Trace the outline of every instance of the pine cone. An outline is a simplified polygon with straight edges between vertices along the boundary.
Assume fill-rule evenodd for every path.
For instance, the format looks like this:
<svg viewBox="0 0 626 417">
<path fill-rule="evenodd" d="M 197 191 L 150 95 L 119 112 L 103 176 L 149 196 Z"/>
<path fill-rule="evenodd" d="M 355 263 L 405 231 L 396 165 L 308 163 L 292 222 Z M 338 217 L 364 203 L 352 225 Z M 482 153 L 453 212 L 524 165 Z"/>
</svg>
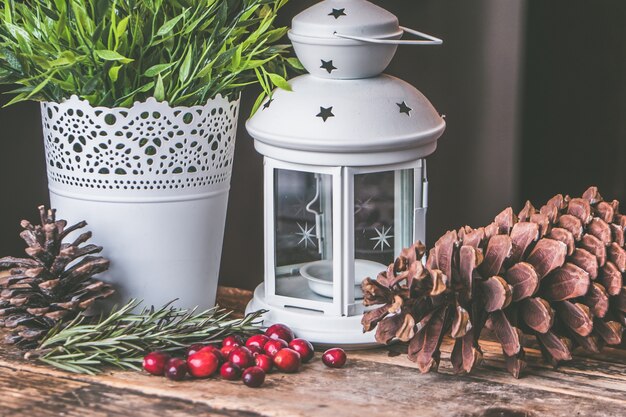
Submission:
<svg viewBox="0 0 626 417">
<path fill-rule="evenodd" d="M 6 339 L 10 343 L 18 343 L 26 347 L 31 347 L 59 322 L 70 320 L 93 304 L 97 299 L 106 298 L 114 293 L 112 287 L 105 283 L 92 278 L 92 276 L 107 270 L 110 262 L 101 256 L 89 256 L 102 251 L 102 247 L 91 244 L 79 247 L 91 238 L 91 232 L 82 233 L 73 243 L 62 243 L 63 239 L 70 233 L 86 226 L 85 221 L 66 228 L 67 222 L 63 220 L 56 221 L 55 210 L 46 210 L 44 206 L 39 206 L 41 225 L 34 226 L 24 219 L 20 225 L 25 229 L 20 235 L 29 247 L 25 250 L 29 258 L 21 258 L 7 257 L 0 259 L 0 270 L 10 269 L 9 275 L 0 279 L 0 326 L 13 330 Z"/>
<path fill-rule="evenodd" d="M 366 278 L 363 283 L 365 306 L 379 306 L 363 316 L 364 331 L 376 330 L 376 340 L 381 343 L 388 343 L 394 339 L 409 342 L 408 355 L 423 373 L 437 369 L 443 335 L 449 335 L 456 340 L 450 358 L 456 373 L 470 372 L 482 357 L 479 341 L 482 329 L 486 327 L 493 332 L 501 344 L 509 372 L 518 378 L 525 365 L 525 355 L 521 340 L 523 334 L 535 336 L 546 360 L 554 364 L 571 359 L 571 350 L 577 346 L 596 353 L 605 345 L 619 345 L 626 322 L 626 293 L 622 278 L 626 269 L 625 231 L 626 216 L 618 213 L 618 201 L 604 202 L 596 187 L 591 187 L 579 198 L 557 195 L 537 211 L 529 201 L 517 217 L 510 207 L 498 215 L 493 223 L 484 228 L 474 229 L 466 226 L 458 231 L 447 232 L 430 251 L 425 266 L 421 261 L 426 250 L 420 242 L 404 250 L 394 263 L 374 280 Z"/>
</svg>

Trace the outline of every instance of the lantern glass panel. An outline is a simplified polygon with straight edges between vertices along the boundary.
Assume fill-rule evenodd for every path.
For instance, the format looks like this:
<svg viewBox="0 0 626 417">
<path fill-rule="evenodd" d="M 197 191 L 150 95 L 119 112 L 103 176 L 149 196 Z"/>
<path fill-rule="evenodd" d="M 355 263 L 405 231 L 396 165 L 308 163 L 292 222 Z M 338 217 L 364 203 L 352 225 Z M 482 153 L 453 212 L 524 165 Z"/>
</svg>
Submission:
<svg viewBox="0 0 626 417">
<path fill-rule="evenodd" d="M 372 269 L 364 265 L 359 266 L 359 259 L 379 263 L 382 271 L 393 261 L 395 256 L 403 247 L 407 247 L 412 243 L 414 227 L 414 169 L 405 169 L 401 170 L 358 174 L 354 176 L 354 240 L 356 267 L 355 273 L 359 275 L 359 269 Z"/>
<path fill-rule="evenodd" d="M 275 259 L 276 295 L 317 301 L 332 302 L 334 273 L 333 266 L 332 175 L 283 169 L 276 169 L 274 179 L 274 191 Z M 327 281 L 326 285 L 315 287 L 315 278 Z"/>
</svg>

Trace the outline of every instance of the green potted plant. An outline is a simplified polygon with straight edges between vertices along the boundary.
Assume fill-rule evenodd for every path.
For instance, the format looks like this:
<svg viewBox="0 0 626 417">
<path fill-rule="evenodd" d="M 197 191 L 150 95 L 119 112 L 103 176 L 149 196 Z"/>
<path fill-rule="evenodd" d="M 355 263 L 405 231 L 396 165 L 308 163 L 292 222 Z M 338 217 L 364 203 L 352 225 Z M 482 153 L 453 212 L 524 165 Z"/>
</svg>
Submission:
<svg viewBox="0 0 626 417">
<path fill-rule="evenodd" d="M 290 88 L 285 80 L 289 66 L 299 67 L 296 59 L 288 57 L 288 47 L 275 44 L 286 34 L 286 28 L 275 28 L 274 21 L 285 0 L 0 0 L 0 84 L 16 85 L 10 104 L 25 100 L 40 100 L 51 203 L 69 221 L 87 218 L 99 244 L 103 245 L 112 263 L 106 279 L 116 284 L 120 298 L 138 297 L 158 306 L 176 297 L 183 307 L 214 305 L 226 213 L 241 89 L 258 82 L 263 90 L 254 107 L 255 111 L 273 87 Z"/>
</svg>

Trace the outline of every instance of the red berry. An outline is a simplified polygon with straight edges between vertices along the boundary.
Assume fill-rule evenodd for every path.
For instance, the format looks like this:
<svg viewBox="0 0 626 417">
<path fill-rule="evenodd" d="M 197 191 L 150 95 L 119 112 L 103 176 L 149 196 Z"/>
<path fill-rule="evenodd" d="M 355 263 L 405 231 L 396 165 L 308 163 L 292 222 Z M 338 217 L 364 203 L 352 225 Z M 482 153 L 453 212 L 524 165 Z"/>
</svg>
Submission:
<svg viewBox="0 0 626 417">
<path fill-rule="evenodd" d="M 285 341 L 281 339 L 271 339 L 265 344 L 264 349 L 265 353 L 267 353 L 270 357 L 274 357 L 280 350 L 288 347 L 288 343 Z"/>
<path fill-rule="evenodd" d="M 236 346 L 223 346 L 220 350 L 221 353 L 223 358 L 228 358 L 228 357 L 230 353 Z"/>
<path fill-rule="evenodd" d="M 188 370 L 187 363 L 184 359 L 178 358 L 173 358 L 168 361 L 165 370 L 165 376 L 170 379 L 175 381 L 179 381 L 183 379 L 186 375 Z"/>
<path fill-rule="evenodd" d="M 265 379 L 265 372 L 259 366 L 254 366 L 247 369 L 243 372 L 243 377 L 242 377 L 244 384 L 250 387 L 255 388 L 260 387 L 263 383 Z"/>
<path fill-rule="evenodd" d="M 229 346 L 243 346 L 244 344 L 243 339 L 238 335 L 230 335 L 223 339 L 222 343 L 222 347 Z"/>
<path fill-rule="evenodd" d="M 301 363 L 301 358 L 299 353 L 292 349 L 288 348 L 284 348 L 278 352 L 274 358 L 275 367 L 284 372 L 291 373 L 297 372 L 299 370 Z"/>
<path fill-rule="evenodd" d="M 254 365 L 254 359 L 249 349 L 245 347 L 235 347 L 230 353 L 228 359 L 231 363 L 238 366 L 243 369 L 247 368 Z"/>
<path fill-rule="evenodd" d="M 202 344 L 192 344 L 187 350 L 187 356 L 189 356 L 199 351 L 206 346 Z"/>
<path fill-rule="evenodd" d="M 322 360 L 325 365 L 332 368 L 340 368 L 344 366 L 346 362 L 347 358 L 346 354 L 344 350 L 340 348 L 332 348 L 325 351 L 322 357 Z"/>
<path fill-rule="evenodd" d="M 219 360 L 214 353 L 207 351 L 201 351 L 189 356 L 187 360 L 188 370 L 191 375 L 197 378 L 205 378 L 211 376 L 218 368 L 219 364 Z"/>
<path fill-rule="evenodd" d="M 265 354 L 259 354 L 254 357 L 256 365 L 257 366 L 261 368 L 265 373 L 269 373 L 272 371 L 274 364 L 274 360 L 269 356 Z"/>
<path fill-rule="evenodd" d="M 205 351 L 215 354 L 221 364 L 225 361 L 224 357 L 221 351 L 218 347 L 212 345 L 208 345 L 199 350 L 200 352 Z"/>
<path fill-rule="evenodd" d="M 248 348 L 254 357 L 255 356 L 259 354 L 264 354 L 265 352 L 263 348 L 255 345 L 253 345 L 248 347 Z"/>
<path fill-rule="evenodd" d="M 287 341 L 285 342 L 290 342 L 295 337 L 293 332 L 288 326 L 281 324 L 274 324 L 265 331 L 265 335 L 272 339 L 281 339 Z"/>
<path fill-rule="evenodd" d="M 241 377 L 242 373 L 241 368 L 229 362 L 225 362 L 220 369 L 220 374 L 223 379 L 229 380 L 234 381 L 232 380 L 237 380 Z"/>
<path fill-rule="evenodd" d="M 160 352 L 151 352 L 144 357 L 143 362 L 143 368 L 149 373 L 153 375 L 162 376 L 165 371 L 165 367 L 170 358 L 167 354 Z"/>
<path fill-rule="evenodd" d="M 306 340 L 302 339 L 294 339 L 289 343 L 289 347 L 299 353 L 301 357 L 302 363 L 308 363 L 314 356 L 314 349 L 312 344 Z"/>
<path fill-rule="evenodd" d="M 269 341 L 269 337 L 265 335 L 261 334 L 257 334 L 252 336 L 246 341 L 245 346 L 249 348 L 253 346 L 256 346 L 262 349 L 267 341 Z"/>
</svg>

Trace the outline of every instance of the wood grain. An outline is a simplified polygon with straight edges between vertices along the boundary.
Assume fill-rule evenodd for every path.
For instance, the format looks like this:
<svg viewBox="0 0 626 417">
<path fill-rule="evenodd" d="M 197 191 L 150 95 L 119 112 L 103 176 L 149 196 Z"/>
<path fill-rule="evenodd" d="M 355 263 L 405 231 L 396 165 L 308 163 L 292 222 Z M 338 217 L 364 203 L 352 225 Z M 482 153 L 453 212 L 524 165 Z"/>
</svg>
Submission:
<svg viewBox="0 0 626 417">
<path fill-rule="evenodd" d="M 298 374 L 271 374 L 261 389 L 250 389 L 239 383 L 213 379 L 175 383 L 162 378 L 149 376 L 142 373 L 110 371 L 98 376 L 73 375 L 22 360 L 18 352 L 6 348 L 0 351 L 0 416 L 114 416 L 252 416 L 280 417 L 285 416 L 355 417 L 418 416 L 430 417 L 453 416 L 626 416 L 626 352 L 607 348 L 603 355 L 577 355 L 573 361 L 555 370 L 545 365 L 536 349 L 528 349 L 529 367 L 524 378 L 515 381 L 505 370 L 499 345 L 493 342 L 481 343 L 486 357 L 482 366 L 472 375 L 454 376 L 448 359 L 451 343 L 446 341 L 439 373 L 421 375 L 413 363 L 406 358 L 402 344 L 375 350 L 350 352 L 348 365 L 344 369 L 334 370 L 324 367 L 318 357 Z M 218 298 L 220 305 L 241 309 L 251 297 L 250 292 L 221 288 Z"/>
</svg>

